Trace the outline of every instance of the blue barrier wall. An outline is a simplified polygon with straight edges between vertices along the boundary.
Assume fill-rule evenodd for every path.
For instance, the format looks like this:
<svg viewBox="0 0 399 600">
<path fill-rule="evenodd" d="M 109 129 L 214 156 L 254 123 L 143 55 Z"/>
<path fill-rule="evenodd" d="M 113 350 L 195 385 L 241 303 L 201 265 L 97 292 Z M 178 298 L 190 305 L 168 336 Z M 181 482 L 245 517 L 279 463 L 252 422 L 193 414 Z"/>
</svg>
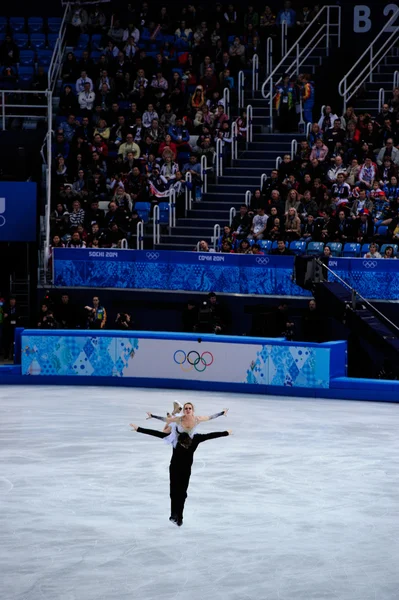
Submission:
<svg viewBox="0 0 399 600">
<path fill-rule="evenodd" d="M 187 252 L 77 249 L 54 249 L 54 284 L 59 287 L 118 288 L 215 292 L 238 294 L 308 296 L 309 292 L 298 287 L 293 280 L 294 257 L 278 257 L 270 255 L 261 256 Z M 399 300 L 399 260 L 383 260 L 335 258 L 330 261 L 330 267 L 361 294 L 368 299 Z"/>
<path fill-rule="evenodd" d="M 18 241 L 27 242 L 36 240 L 36 200 L 37 184 L 32 182 L 0 182 L 0 241 Z"/>
</svg>

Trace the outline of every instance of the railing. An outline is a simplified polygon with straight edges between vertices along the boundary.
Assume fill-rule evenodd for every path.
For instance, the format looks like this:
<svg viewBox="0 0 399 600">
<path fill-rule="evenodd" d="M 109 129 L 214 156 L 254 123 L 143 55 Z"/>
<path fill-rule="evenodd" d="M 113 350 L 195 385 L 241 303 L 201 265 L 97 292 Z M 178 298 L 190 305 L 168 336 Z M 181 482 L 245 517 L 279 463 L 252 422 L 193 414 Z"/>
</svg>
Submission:
<svg viewBox="0 0 399 600">
<path fill-rule="evenodd" d="M 380 112 L 382 111 L 382 107 L 385 102 L 385 92 L 384 88 L 380 88 L 379 91 L 379 96 L 378 107 L 379 105 L 378 111 Z"/>
<path fill-rule="evenodd" d="M 142 221 L 141 221 L 137 223 L 136 234 L 136 249 L 139 250 L 143 250 L 144 248 L 144 225 Z"/>
<path fill-rule="evenodd" d="M 154 205 L 153 216 L 153 247 L 160 243 L 160 210 L 158 205 Z"/>
<path fill-rule="evenodd" d="M 212 239 L 213 246 L 215 251 L 216 251 L 217 247 L 217 243 L 221 233 L 221 228 L 219 224 L 215 224 L 214 227 L 214 233 Z"/>
<path fill-rule="evenodd" d="M 124 237 L 121 241 L 121 249 L 126 249 L 124 250 L 128 249 L 128 240 L 125 238 Z"/>
<path fill-rule="evenodd" d="M 298 143 L 296 139 L 293 139 L 291 143 L 291 160 L 294 160 L 296 153 L 297 153 Z"/>
<path fill-rule="evenodd" d="M 231 129 L 232 142 L 231 143 L 231 158 L 232 164 L 238 157 L 238 130 L 237 123 L 235 120 L 232 124 Z"/>
<path fill-rule="evenodd" d="M 192 189 L 191 191 L 187 185 L 186 184 L 185 191 L 185 215 L 187 216 L 188 210 L 189 212 L 192 208 Z M 185 178 L 186 183 L 191 183 L 192 181 L 192 177 L 191 173 L 187 172 Z M 205 164 L 206 162 L 206 157 L 204 156 L 205 160 Z M 202 166 L 201 169 L 202 171 Z"/>
<path fill-rule="evenodd" d="M 270 130 L 273 131 L 273 100 L 275 87 L 281 80 L 281 74 L 282 70 L 290 76 L 295 74 L 299 75 L 301 67 L 321 43 L 325 40 L 326 44 L 326 52 L 328 57 L 330 47 L 333 37 L 337 37 L 338 47 L 340 47 L 341 41 L 341 6 L 327 5 L 320 10 L 292 47 L 285 53 L 283 57 L 266 79 L 261 88 L 263 97 L 269 100 Z"/>
<path fill-rule="evenodd" d="M 54 91 L 57 80 L 62 66 L 64 54 L 66 38 L 67 25 L 70 20 L 71 6 L 73 6 L 69 2 L 66 6 L 61 24 L 59 34 L 54 49 L 48 71 L 48 90 Z"/>
<path fill-rule="evenodd" d="M 236 215 L 236 209 L 235 207 L 231 207 L 229 213 L 229 224 L 231 227 L 234 218 Z"/>
<path fill-rule="evenodd" d="M 247 129 L 247 133 L 246 140 L 247 144 L 252 142 L 253 140 L 253 109 L 252 105 L 247 105 L 246 112 Z"/>
<path fill-rule="evenodd" d="M 224 111 L 229 119 L 230 117 L 230 89 L 226 87 L 223 92 Z"/>
<path fill-rule="evenodd" d="M 260 183 L 260 190 L 262 190 L 264 185 L 267 180 L 267 174 L 263 173 L 261 176 Z"/>
<path fill-rule="evenodd" d="M 281 56 L 283 57 L 287 54 L 288 46 L 288 26 L 287 21 L 283 20 L 281 23 Z"/>
<path fill-rule="evenodd" d="M 258 89 L 259 85 L 259 57 L 256 53 L 253 57 L 252 62 L 252 97 L 254 97 L 255 93 Z"/>
<path fill-rule="evenodd" d="M 276 163 L 275 168 L 277 170 L 279 169 L 279 165 L 280 165 L 282 161 L 282 157 L 280 156 L 279 155 L 276 159 Z"/>
<path fill-rule="evenodd" d="M 395 71 L 394 74 L 393 84 L 393 88 L 399 87 L 399 71 Z"/>
<path fill-rule="evenodd" d="M 238 108 L 240 109 L 244 108 L 245 102 L 244 96 L 245 92 L 245 76 L 243 71 L 239 71 L 238 76 Z"/>
<path fill-rule="evenodd" d="M 252 195 L 250 190 L 247 190 L 245 194 L 245 205 L 249 207 L 251 202 L 251 199 Z"/>
<path fill-rule="evenodd" d="M 311 134 L 312 127 L 312 123 L 307 123 L 306 128 L 306 138 L 309 138 L 310 132 Z"/>
<path fill-rule="evenodd" d="M 7 119 L 17 118 L 20 119 L 37 119 L 45 120 L 51 129 L 51 121 L 49 121 L 49 114 L 52 121 L 52 92 L 47 90 L 42 91 L 17 89 L 13 90 L 9 89 L 5 90 L 0 89 L 0 118 L 2 130 L 6 130 Z M 30 104 L 29 98 L 40 95 L 43 99 L 43 103 Z M 20 104 L 19 98 L 14 104 L 13 98 L 18 98 L 22 95 L 26 96 L 27 103 Z M 29 109 L 34 109 L 32 115 L 29 111 Z"/>
<path fill-rule="evenodd" d="M 343 100 L 343 112 L 347 107 L 347 103 L 367 81 L 372 82 L 373 71 L 379 64 L 399 39 L 399 27 L 392 26 L 399 17 L 399 9 L 397 9 L 370 45 L 347 73 L 344 78 L 340 81 L 338 90 Z M 392 31 L 388 38 L 384 36 Z M 384 37 L 380 40 L 383 35 Z"/>
<path fill-rule="evenodd" d="M 218 178 L 223 176 L 223 144 L 221 139 L 217 139 L 216 144 L 216 180 L 218 180 Z"/>
<path fill-rule="evenodd" d="M 170 188 L 169 193 L 169 234 L 171 234 L 171 229 L 172 227 L 176 227 L 176 191 L 174 188 Z"/>
<path fill-rule="evenodd" d="M 268 75 L 272 72 L 273 68 L 273 39 L 274 38 L 271 37 L 267 38 L 266 47 L 266 75 Z"/>
<path fill-rule="evenodd" d="M 204 194 L 207 193 L 207 160 L 205 155 L 203 155 L 202 154 L 200 163 L 201 167 L 202 188 L 202 191 Z"/>
</svg>

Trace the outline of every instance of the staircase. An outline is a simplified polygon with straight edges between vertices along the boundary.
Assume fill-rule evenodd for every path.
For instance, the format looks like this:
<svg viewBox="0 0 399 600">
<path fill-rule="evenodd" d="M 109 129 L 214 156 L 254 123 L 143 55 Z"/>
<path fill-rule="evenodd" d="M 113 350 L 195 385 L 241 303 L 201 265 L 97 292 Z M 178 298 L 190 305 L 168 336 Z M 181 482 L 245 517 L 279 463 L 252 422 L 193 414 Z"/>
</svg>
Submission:
<svg viewBox="0 0 399 600">
<path fill-rule="evenodd" d="M 388 101 L 392 94 L 394 86 L 394 72 L 399 69 L 399 57 L 397 54 L 397 49 L 393 48 L 389 54 L 385 57 L 384 62 L 377 67 L 372 77 L 372 82 L 365 83 L 366 93 L 362 97 L 358 97 L 354 103 L 356 108 L 355 111 L 360 112 L 365 111 L 369 112 L 372 116 L 376 116 L 379 111 L 379 90 L 382 88 L 385 92 L 385 101 Z"/>
</svg>

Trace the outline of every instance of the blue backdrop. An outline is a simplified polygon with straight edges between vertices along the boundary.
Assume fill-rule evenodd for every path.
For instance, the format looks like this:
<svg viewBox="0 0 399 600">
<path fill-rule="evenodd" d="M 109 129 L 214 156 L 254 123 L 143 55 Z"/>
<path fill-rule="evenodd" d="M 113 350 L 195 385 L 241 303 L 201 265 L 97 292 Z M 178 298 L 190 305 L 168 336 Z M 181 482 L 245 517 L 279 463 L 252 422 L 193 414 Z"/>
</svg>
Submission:
<svg viewBox="0 0 399 600">
<path fill-rule="evenodd" d="M 30 182 L 0 182 L 0 241 L 22 241 L 27 242 L 36 240 L 36 203 L 37 187 L 36 183 Z"/>
<path fill-rule="evenodd" d="M 117 288 L 198 291 L 209 291 L 244 294 L 309 296 L 310 293 L 298 287 L 293 280 L 294 257 L 261 256 L 187 252 L 117 250 L 110 249 L 54 249 L 54 281 L 56 286 L 69 287 Z M 332 259 L 329 266 L 366 298 L 394 300 L 399 299 L 399 260 L 343 259 Z"/>
</svg>

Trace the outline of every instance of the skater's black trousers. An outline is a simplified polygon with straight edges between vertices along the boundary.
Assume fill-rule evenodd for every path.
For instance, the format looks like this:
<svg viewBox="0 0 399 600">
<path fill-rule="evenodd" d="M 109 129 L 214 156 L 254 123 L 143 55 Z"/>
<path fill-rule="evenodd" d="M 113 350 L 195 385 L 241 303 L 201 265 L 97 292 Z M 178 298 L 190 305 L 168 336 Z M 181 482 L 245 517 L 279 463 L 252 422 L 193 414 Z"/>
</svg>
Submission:
<svg viewBox="0 0 399 600">
<path fill-rule="evenodd" d="M 222 432 L 213 432 L 206 434 L 195 434 L 192 439 L 190 446 L 187 448 L 178 443 L 173 451 L 169 469 L 170 477 L 171 516 L 178 520 L 182 520 L 184 507 L 191 474 L 191 467 L 193 462 L 194 454 L 200 443 L 212 439 L 230 435 L 226 430 Z M 170 434 L 154 430 L 139 427 L 136 431 L 160 438 L 166 437 Z"/>
</svg>

